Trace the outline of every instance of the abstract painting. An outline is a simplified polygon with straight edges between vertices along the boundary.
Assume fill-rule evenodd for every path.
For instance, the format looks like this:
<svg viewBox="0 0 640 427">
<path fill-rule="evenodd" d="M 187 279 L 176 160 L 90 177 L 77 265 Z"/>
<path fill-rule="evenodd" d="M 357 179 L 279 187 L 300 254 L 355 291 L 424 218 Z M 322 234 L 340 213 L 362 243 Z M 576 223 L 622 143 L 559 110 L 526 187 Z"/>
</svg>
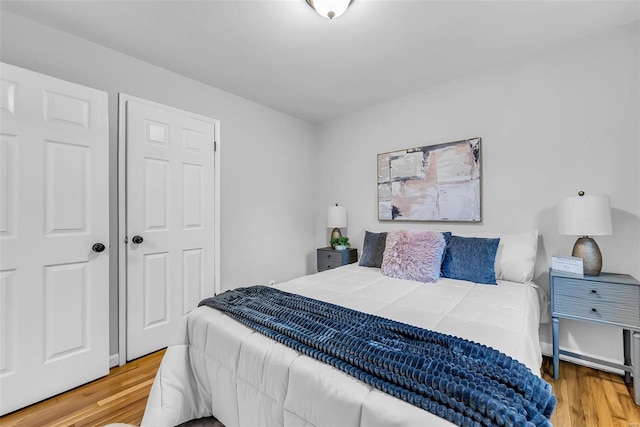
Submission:
<svg viewBox="0 0 640 427">
<path fill-rule="evenodd" d="M 386 153 L 378 154 L 378 220 L 411 221 L 448 221 L 481 222 L 481 137 L 466 140 L 413 148 Z"/>
</svg>

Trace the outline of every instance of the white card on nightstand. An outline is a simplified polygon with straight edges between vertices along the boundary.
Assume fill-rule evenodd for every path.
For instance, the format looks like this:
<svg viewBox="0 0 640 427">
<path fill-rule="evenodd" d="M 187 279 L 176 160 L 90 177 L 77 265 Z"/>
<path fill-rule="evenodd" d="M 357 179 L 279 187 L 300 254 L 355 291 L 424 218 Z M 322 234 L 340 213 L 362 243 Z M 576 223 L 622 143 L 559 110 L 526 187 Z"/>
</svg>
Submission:
<svg viewBox="0 0 640 427">
<path fill-rule="evenodd" d="M 580 278 L 584 277 L 584 269 L 583 265 L 584 263 L 583 258 L 561 255 L 552 255 L 552 260 L 551 267 L 553 271 L 562 273 Z"/>
</svg>

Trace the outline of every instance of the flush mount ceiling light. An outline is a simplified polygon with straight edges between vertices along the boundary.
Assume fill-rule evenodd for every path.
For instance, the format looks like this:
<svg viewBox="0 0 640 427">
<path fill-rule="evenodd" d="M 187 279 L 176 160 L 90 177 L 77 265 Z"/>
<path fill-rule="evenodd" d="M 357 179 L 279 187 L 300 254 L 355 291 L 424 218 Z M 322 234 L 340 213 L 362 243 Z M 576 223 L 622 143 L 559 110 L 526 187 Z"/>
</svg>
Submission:
<svg viewBox="0 0 640 427">
<path fill-rule="evenodd" d="M 307 3 L 321 16 L 328 19 L 332 19 L 336 18 L 340 16 L 346 11 L 353 1 L 354 0 L 306 0 Z"/>
</svg>

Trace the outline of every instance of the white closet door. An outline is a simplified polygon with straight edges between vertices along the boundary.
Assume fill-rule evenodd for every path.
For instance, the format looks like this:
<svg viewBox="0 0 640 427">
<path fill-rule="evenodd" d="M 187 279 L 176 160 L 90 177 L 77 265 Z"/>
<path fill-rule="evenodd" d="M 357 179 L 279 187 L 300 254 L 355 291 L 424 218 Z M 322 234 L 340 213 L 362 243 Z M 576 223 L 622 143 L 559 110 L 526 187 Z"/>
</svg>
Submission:
<svg viewBox="0 0 640 427">
<path fill-rule="evenodd" d="M 214 157 L 215 120 L 142 100 L 130 99 L 125 104 L 126 111 L 127 179 L 126 213 L 127 232 L 127 361 L 166 347 L 180 324 L 182 317 L 195 308 L 200 300 L 214 294 L 214 210 L 215 190 Z"/>
<path fill-rule="evenodd" d="M 1 125 L 0 161 L 0 415 L 10 412 L 107 374 L 109 370 L 108 339 L 109 270 L 108 213 L 108 125 L 107 94 L 103 92 L 2 63 L 0 67 L 1 85 L 0 105 Z"/>
</svg>

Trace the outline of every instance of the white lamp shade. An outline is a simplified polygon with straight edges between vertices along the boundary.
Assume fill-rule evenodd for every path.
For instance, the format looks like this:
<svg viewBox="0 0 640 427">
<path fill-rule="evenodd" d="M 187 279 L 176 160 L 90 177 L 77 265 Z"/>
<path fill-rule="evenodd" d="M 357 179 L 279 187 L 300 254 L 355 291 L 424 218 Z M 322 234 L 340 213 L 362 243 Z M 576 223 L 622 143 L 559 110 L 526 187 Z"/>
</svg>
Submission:
<svg viewBox="0 0 640 427">
<path fill-rule="evenodd" d="M 325 18 L 330 19 L 336 18 L 340 16 L 345 13 L 350 4 L 351 4 L 352 0 L 307 0 L 310 6 L 321 16 Z"/>
<path fill-rule="evenodd" d="M 612 226 L 610 202 L 609 196 L 584 196 L 567 197 L 558 201 L 557 208 L 558 214 L 559 234 L 564 235 L 588 236 L 607 235 L 612 235 Z"/>
<path fill-rule="evenodd" d="M 347 227 L 347 211 L 345 207 L 341 206 L 330 206 L 327 211 L 327 228 L 340 228 Z"/>
</svg>

